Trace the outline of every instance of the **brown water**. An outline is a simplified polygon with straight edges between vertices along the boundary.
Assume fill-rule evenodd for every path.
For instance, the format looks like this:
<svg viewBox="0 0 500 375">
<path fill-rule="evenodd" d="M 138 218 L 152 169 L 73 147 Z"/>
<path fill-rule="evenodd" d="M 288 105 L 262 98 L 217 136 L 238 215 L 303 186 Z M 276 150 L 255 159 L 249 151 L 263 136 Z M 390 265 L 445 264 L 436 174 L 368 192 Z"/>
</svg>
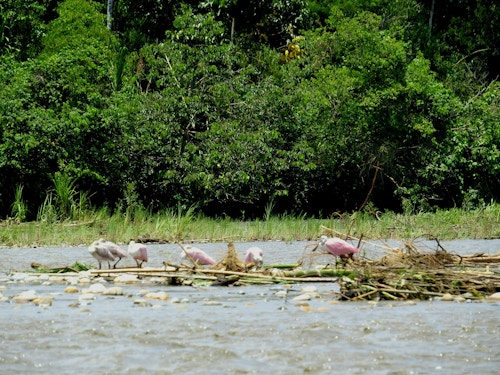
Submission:
<svg viewBox="0 0 500 375">
<path fill-rule="evenodd" d="M 279 285 L 232 287 L 200 287 L 149 285 L 123 285 L 124 295 L 114 297 L 99 295 L 87 304 L 74 307 L 79 295 L 63 293 L 65 284 L 42 285 L 10 282 L 9 269 L 24 270 L 34 261 L 56 267 L 69 265 L 77 261 L 95 264 L 84 246 L 68 248 L 0 249 L 0 293 L 7 297 L 26 290 L 34 290 L 40 295 L 55 295 L 52 306 L 45 308 L 30 304 L 0 303 L 0 374 L 71 374 L 78 373 L 107 374 L 360 374 L 498 374 L 500 367 L 500 302 L 471 302 L 460 303 L 439 301 L 358 303 L 336 301 L 335 295 L 338 285 L 331 283 L 317 283 L 319 297 L 308 301 L 308 307 L 298 306 L 291 298 L 302 293 L 303 284 L 292 284 L 287 301 L 274 293 L 285 288 Z M 293 263 L 302 256 L 305 243 L 268 242 L 256 244 L 265 250 L 265 263 Z M 499 252 L 500 241 L 454 241 L 442 244 L 449 251 L 463 254 L 481 252 L 493 254 Z M 180 249 L 174 245 L 149 246 L 150 258 L 149 266 L 160 266 L 163 260 L 177 261 Z M 144 289 L 152 291 L 166 291 L 170 298 L 165 301 L 151 301 L 152 306 L 140 306 L 134 303 Z M 225 254 L 227 244 L 201 244 L 207 252 L 216 257 Z M 365 255 L 374 256 L 380 250 L 364 248 Z M 237 249 L 243 251 L 250 244 L 236 244 Z M 186 303 L 171 303 L 175 298 L 186 299 Z M 133 265 L 129 259 L 122 265 Z"/>
</svg>

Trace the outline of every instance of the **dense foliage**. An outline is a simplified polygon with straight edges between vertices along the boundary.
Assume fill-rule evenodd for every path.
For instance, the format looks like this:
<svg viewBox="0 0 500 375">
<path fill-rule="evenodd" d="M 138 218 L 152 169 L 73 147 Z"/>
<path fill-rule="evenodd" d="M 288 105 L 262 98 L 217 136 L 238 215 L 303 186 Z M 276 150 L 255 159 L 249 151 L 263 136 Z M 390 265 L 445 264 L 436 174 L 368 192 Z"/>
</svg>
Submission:
<svg viewBox="0 0 500 375">
<path fill-rule="evenodd" d="M 259 217 L 267 210 L 325 216 L 337 211 L 382 210 L 424 211 L 449 207 L 473 208 L 500 199 L 500 93 L 497 78 L 500 71 L 500 7 L 492 0 L 447 0 L 442 2 L 409 0 L 346 1 L 266 0 L 191 1 L 75 0 L 5 0 L 0 6 L 0 218 L 39 219 L 53 198 L 65 203 L 123 210 L 137 204 L 154 212 L 174 207 L 194 207 L 210 216 Z M 55 220 L 72 216 L 67 208 L 55 212 Z M 70 192 L 65 201 L 62 186 Z"/>
</svg>

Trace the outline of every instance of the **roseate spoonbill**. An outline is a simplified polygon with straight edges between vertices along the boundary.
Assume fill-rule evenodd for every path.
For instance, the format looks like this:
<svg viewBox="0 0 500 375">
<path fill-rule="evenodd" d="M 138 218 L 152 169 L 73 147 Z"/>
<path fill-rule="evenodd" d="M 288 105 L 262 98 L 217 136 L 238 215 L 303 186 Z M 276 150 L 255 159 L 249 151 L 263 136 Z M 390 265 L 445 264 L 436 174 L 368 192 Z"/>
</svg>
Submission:
<svg viewBox="0 0 500 375">
<path fill-rule="evenodd" d="M 189 245 L 185 245 L 184 248 L 194 262 L 198 264 L 205 265 L 212 265 L 216 263 L 217 262 L 206 253 L 202 250 L 196 247 Z M 181 254 L 181 258 L 183 259 L 187 257 L 185 252 L 183 251 Z"/>
<path fill-rule="evenodd" d="M 101 238 L 99 241 L 100 246 L 102 246 L 106 248 L 114 257 L 115 258 L 119 258 L 113 266 L 113 268 L 116 268 L 116 266 L 121 259 L 127 257 L 127 252 L 119 246 L 113 242 L 109 241 L 107 241 Z"/>
<path fill-rule="evenodd" d="M 147 248 L 145 244 L 136 243 L 136 242 L 132 240 L 129 242 L 128 249 L 128 253 L 136 262 L 138 268 L 141 268 L 143 262 L 147 262 L 148 260 L 147 252 Z"/>
<path fill-rule="evenodd" d="M 115 260 L 115 256 L 99 241 L 94 241 L 88 248 L 89 253 L 97 260 L 99 265 L 99 269 L 101 269 L 102 264 L 100 264 L 104 261 L 108 261 L 108 268 L 111 268 L 110 263 L 111 262 Z"/>
<path fill-rule="evenodd" d="M 331 254 L 335 257 L 340 257 L 343 261 L 350 257 L 352 260 L 353 254 L 358 253 L 359 249 L 355 246 L 341 239 L 336 237 L 332 238 L 328 238 L 328 237 L 324 235 L 320 237 L 320 241 L 318 245 L 322 250 L 327 252 Z"/>
<path fill-rule="evenodd" d="M 263 251 L 261 248 L 257 247 L 250 247 L 247 251 L 245 257 L 245 264 L 248 265 L 253 264 L 257 266 L 261 266 L 263 263 Z"/>
</svg>

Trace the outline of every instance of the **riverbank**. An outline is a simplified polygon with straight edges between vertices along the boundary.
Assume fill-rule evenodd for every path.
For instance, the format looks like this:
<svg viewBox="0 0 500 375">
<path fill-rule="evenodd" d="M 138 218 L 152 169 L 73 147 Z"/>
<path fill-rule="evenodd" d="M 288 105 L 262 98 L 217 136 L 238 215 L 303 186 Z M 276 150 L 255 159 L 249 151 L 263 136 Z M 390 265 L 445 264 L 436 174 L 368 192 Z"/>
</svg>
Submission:
<svg viewBox="0 0 500 375">
<path fill-rule="evenodd" d="M 123 214 L 106 215 L 101 212 L 90 214 L 78 221 L 54 222 L 38 222 L 18 223 L 6 220 L 0 223 L 0 246 L 9 247 L 74 246 L 88 244 L 101 236 L 123 245 L 133 239 L 141 242 L 160 243 L 191 242 L 215 242 L 286 241 L 307 241 L 317 239 L 322 233 L 322 226 L 357 237 L 409 239 L 420 238 L 438 238 L 442 240 L 465 239 L 489 239 L 500 238 L 500 204 L 491 204 L 475 210 L 454 209 L 408 215 L 389 212 L 341 214 L 336 213 L 327 219 L 308 218 L 304 216 L 280 215 L 269 215 L 262 219 L 247 221 L 243 221 L 226 218 L 208 218 L 189 211 L 178 213 L 149 214 L 145 212 L 136 213 L 133 218 Z"/>
</svg>

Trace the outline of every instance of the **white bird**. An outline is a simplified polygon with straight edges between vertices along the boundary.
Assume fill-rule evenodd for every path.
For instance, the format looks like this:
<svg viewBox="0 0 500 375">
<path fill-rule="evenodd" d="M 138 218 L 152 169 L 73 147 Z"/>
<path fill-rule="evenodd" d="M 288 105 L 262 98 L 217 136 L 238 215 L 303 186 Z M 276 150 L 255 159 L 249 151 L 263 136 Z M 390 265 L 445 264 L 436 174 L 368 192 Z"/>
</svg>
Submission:
<svg viewBox="0 0 500 375">
<path fill-rule="evenodd" d="M 110 241 L 106 241 L 102 239 L 100 241 L 115 257 L 120 259 L 115 263 L 114 267 L 114 269 L 116 265 L 121 259 L 127 257 L 127 252 L 115 243 Z"/>
<path fill-rule="evenodd" d="M 196 247 L 189 245 L 185 245 L 184 248 L 194 262 L 199 264 L 202 265 L 212 265 L 216 263 L 216 261 L 206 253 L 202 250 Z M 181 254 L 181 259 L 185 259 L 187 256 L 184 250 Z"/>
<path fill-rule="evenodd" d="M 99 265 L 99 269 L 101 269 L 103 260 L 108 262 L 108 268 L 111 268 L 110 263 L 114 261 L 115 260 L 115 256 L 99 241 L 94 241 L 88 248 L 89 253 L 97 260 Z"/>
<path fill-rule="evenodd" d="M 116 266 L 121 259 L 127 257 L 127 252 L 115 243 L 110 241 L 106 241 L 102 237 L 98 242 L 99 247 L 103 247 L 108 250 L 111 255 L 113 256 L 113 260 L 117 258 L 118 258 L 118 262 L 117 260 L 115 264 L 113 264 L 113 268 L 116 268 Z M 108 260 L 108 264 L 109 266 L 109 262 Z"/>
<path fill-rule="evenodd" d="M 145 244 L 137 243 L 135 241 L 131 240 L 128 246 L 128 253 L 136 262 L 138 268 L 142 268 L 142 263 L 148 261 L 147 248 Z"/>
<path fill-rule="evenodd" d="M 245 263 L 246 265 L 250 265 L 252 264 L 257 266 L 261 266 L 263 263 L 263 251 L 261 248 L 257 247 L 250 247 L 247 251 L 245 257 Z"/>
</svg>

